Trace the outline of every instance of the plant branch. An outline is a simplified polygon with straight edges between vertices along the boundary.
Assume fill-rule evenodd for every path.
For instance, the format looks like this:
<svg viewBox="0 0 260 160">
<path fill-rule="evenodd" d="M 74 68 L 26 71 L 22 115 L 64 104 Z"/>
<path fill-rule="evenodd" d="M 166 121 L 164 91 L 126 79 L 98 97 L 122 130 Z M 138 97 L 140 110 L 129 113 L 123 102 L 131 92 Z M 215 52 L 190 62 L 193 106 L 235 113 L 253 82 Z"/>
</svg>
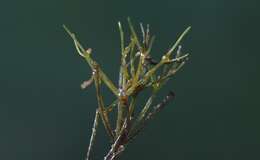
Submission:
<svg viewBox="0 0 260 160">
<path fill-rule="evenodd" d="M 100 90 L 100 85 L 101 81 L 99 75 L 100 77 L 99 72 L 99 66 L 96 64 L 93 71 L 94 80 L 96 89 L 97 100 L 98 102 L 98 107 L 99 113 L 103 122 L 103 123 L 108 135 L 109 135 L 112 141 L 114 138 L 113 130 L 112 129 L 110 125 L 108 115 L 106 109 L 105 109 L 103 100 Z"/>
<path fill-rule="evenodd" d="M 63 26 L 64 28 L 73 40 L 76 48 L 78 52 L 87 62 L 93 71 L 94 67 L 95 66 L 93 65 L 98 63 L 96 62 L 92 59 L 90 55 L 91 53 L 91 49 L 85 50 L 81 44 L 79 42 L 76 37 L 74 33 L 72 33 L 64 24 Z M 117 89 L 111 80 L 107 77 L 105 73 L 100 69 L 100 76 L 103 81 L 107 86 L 116 96 L 118 95 L 118 91 Z"/>
<path fill-rule="evenodd" d="M 139 123 L 139 128 L 136 128 L 136 130 L 132 132 L 132 133 L 129 137 L 129 141 L 133 140 L 144 128 L 150 120 L 154 118 L 154 116 L 160 112 L 170 101 L 174 99 L 175 95 L 171 90 L 167 95 L 162 101 L 162 102 L 156 105 L 153 109 L 153 111 L 152 111 L 144 118 L 142 122 Z"/>
<path fill-rule="evenodd" d="M 166 55 L 169 57 L 170 55 L 175 49 L 179 44 L 186 34 L 190 31 L 191 27 L 189 25 L 189 27 L 184 30 L 184 31 L 180 36 L 175 43 L 170 49 Z"/>
<path fill-rule="evenodd" d="M 86 160 L 90 160 L 90 154 L 92 150 L 94 143 L 96 135 L 96 131 L 98 126 L 99 112 L 97 108 L 94 121 L 93 125 L 92 132 L 90 140 L 90 143 L 88 148 L 87 155 L 85 159 Z"/>
</svg>

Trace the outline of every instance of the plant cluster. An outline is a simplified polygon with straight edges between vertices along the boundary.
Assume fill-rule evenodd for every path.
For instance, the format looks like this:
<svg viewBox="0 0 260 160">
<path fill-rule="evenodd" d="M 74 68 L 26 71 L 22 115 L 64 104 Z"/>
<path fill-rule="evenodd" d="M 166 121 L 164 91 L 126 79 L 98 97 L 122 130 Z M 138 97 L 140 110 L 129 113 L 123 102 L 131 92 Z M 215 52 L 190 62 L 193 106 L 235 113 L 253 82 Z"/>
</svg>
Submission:
<svg viewBox="0 0 260 160">
<path fill-rule="evenodd" d="M 165 83 L 181 68 L 182 68 L 188 58 L 189 54 L 182 54 L 180 43 L 184 36 L 187 34 L 191 27 L 188 27 L 180 36 L 171 48 L 165 53 L 164 53 L 159 61 L 154 60 L 151 55 L 153 44 L 155 37 L 150 35 L 149 24 L 145 28 L 141 23 L 140 26 L 142 38 L 138 37 L 134 27 L 130 19 L 128 17 L 128 23 L 131 35 L 127 40 L 120 22 L 118 22 L 121 42 L 121 62 L 119 74 L 118 86 L 115 85 L 104 72 L 101 67 L 92 57 L 92 49 L 84 49 L 74 34 L 65 25 L 64 27 L 73 40 L 77 51 L 86 61 L 92 70 L 92 75 L 90 79 L 82 83 L 81 87 L 85 88 L 94 83 L 96 90 L 96 94 L 98 106 L 96 110 L 95 118 L 86 159 L 89 160 L 94 143 L 100 118 L 110 139 L 111 147 L 104 158 L 104 160 L 113 160 L 118 158 L 125 149 L 127 144 L 137 136 L 151 119 L 164 108 L 167 103 L 174 98 L 174 94 L 171 90 L 163 100 L 159 103 L 155 105 L 153 104 L 158 92 Z M 106 85 L 115 97 L 110 105 L 104 104 L 101 88 L 101 85 Z M 149 88 L 151 93 L 144 106 L 141 106 L 135 102 L 140 95 L 142 91 Z M 111 116 L 115 115 L 110 113 L 116 109 L 116 122 L 111 122 Z M 136 108 L 139 108 L 140 112 L 136 113 L 137 112 Z"/>
</svg>

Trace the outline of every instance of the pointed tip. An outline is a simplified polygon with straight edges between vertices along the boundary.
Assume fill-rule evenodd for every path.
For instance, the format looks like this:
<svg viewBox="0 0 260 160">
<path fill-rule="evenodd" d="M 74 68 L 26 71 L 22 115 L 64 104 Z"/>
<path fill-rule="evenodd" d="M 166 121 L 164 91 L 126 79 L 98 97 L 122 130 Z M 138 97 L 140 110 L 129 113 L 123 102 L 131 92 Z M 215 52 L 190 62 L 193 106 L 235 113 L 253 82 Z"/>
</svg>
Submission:
<svg viewBox="0 0 260 160">
<path fill-rule="evenodd" d="M 69 29 L 66 25 L 62 24 L 64 25 L 62 25 L 65 31 L 66 31 L 73 39 L 74 35 Z"/>
<path fill-rule="evenodd" d="M 188 26 L 186 30 L 188 31 L 191 30 L 192 26 Z"/>
<path fill-rule="evenodd" d="M 70 33 L 70 31 L 64 23 L 62 26 L 67 33 Z"/>
<path fill-rule="evenodd" d="M 62 26 L 66 31 L 67 29 L 67 28 L 65 24 L 62 24 Z"/>
<path fill-rule="evenodd" d="M 119 28 L 122 28 L 121 22 L 119 20 L 118 23 Z"/>
<path fill-rule="evenodd" d="M 128 20 L 129 25 L 132 25 L 131 18 L 129 17 L 127 17 L 127 22 Z"/>
</svg>

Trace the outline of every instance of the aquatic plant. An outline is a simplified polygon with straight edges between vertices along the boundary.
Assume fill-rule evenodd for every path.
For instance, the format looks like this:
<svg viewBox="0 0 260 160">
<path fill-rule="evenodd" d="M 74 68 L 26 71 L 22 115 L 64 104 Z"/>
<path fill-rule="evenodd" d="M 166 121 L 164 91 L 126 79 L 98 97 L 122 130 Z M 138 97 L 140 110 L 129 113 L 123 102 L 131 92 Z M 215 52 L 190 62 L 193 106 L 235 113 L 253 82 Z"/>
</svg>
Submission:
<svg viewBox="0 0 260 160">
<path fill-rule="evenodd" d="M 157 115 L 175 96 L 174 92 L 170 91 L 161 101 L 161 102 L 155 105 L 153 104 L 156 97 L 162 86 L 182 68 L 188 59 L 189 53 L 182 54 L 180 42 L 192 27 L 189 27 L 182 33 L 170 49 L 164 53 L 159 61 L 157 61 L 151 56 L 153 43 L 155 39 L 155 36 L 151 36 L 149 25 L 145 27 L 140 22 L 140 26 L 142 37 L 140 40 L 129 17 L 128 22 L 130 32 L 130 36 L 127 40 L 120 21 L 118 24 L 121 42 L 121 62 L 119 74 L 118 86 L 115 85 L 109 78 L 102 69 L 100 64 L 95 61 L 92 57 L 92 48 L 85 49 L 76 38 L 75 34 L 70 31 L 66 26 L 63 26 L 72 39 L 78 53 L 86 60 L 92 71 L 92 75 L 90 79 L 82 83 L 81 87 L 84 89 L 93 84 L 95 84 L 97 101 L 98 106 L 96 110 L 88 151 L 86 156 L 86 160 L 90 160 L 91 154 L 95 140 L 96 134 L 100 119 L 101 119 L 107 134 L 110 140 L 111 147 L 104 157 L 104 160 L 111 160 L 118 159 L 119 157 L 125 149 L 127 144 L 136 138 L 136 137 L 144 128 L 151 119 Z M 101 85 L 106 85 L 113 94 L 114 98 L 113 102 L 109 105 L 105 104 L 102 96 Z M 148 89 L 150 92 L 150 96 L 147 100 L 144 106 L 142 106 L 136 102 L 138 97 L 142 97 L 142 91 Z M 116 116 L 116 122 L 111 121 L 111 116 Z M 117 110 L 115 114 L 111 114 L 112 110 Z M 139 112 L 137 114 L 137 107 Z"/>
</svg>

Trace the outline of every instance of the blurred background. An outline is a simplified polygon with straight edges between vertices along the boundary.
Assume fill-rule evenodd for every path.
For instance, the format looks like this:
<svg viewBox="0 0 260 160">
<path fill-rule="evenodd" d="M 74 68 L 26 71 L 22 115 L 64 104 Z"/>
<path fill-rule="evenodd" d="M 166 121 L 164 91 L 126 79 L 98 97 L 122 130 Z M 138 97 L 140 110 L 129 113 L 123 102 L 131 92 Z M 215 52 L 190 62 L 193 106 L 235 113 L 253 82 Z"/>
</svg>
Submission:
<svg viewBox="0 0 260 160">
<path fill-rule="evenodd" d="M 125 28 L 127 23 L 126 18 L 130 16 L 137 28 L 139 22 L 149 23 L 152 31 L 156 37 L 153 53 L 157 58 L 174 43 L 178 36 L 187 26 L 192 25 L 192 30 L 182 43 L 183 51 L 191 53 L 190 59 L 185 66 L 167 86 L 163 95 L 171 88 L 176 94 L 176 99 L 159 115 L 150 123 L 142 134 L 132 143 L 128 147 L 121 160 L 155 160 L 159 159 L 168 160 L 260 160 L 260 154 L 260 112 L 259 91 L 260 87 L 259 38 L 260 19 L 259 2 L 255 0 L 196 0 L 192 1 L 184 0 L 162 0 L 158 1 L 138 0 L 115 0 L 111 1 L 99 0 L 47 0 L 43 1 L 31 0 L 1 0 L 0 5 L 0 45 L 1 49 L 0 60 L 0 160 L 83 160 L 87 150 L 96 106 L 95 90 L 93 86 L 86 90 L 80 90 L 80 83 L 89 78 L 91 71 L 82 58 L 78 56 L 70 38 L 63 30 L 62 24 L 66 24 L 76 34 L 84 46 L 92 48 L 95 59 L 100 63 L 112 80 L 117 81 L 120 48 L 117 22 L 121 21 Z M 94 159 L 101 159 L 108 148 L 102 127 L 100 127 L 94 155 Z M 112 95 L 108 93 L 104 95 L 107 101 L 111 101 Z"/>
</svg>

